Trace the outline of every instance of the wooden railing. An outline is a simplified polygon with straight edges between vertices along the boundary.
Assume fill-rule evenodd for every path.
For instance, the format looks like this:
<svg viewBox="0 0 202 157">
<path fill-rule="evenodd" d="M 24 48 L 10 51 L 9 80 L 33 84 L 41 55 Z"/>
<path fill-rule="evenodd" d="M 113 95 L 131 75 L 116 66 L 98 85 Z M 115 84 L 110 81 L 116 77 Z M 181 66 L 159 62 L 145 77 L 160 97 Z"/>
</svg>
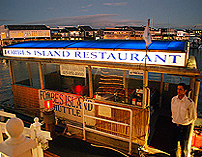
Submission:
<svg viewBox="0 0 202 157">
<path fill-rule="evenodd" d="M 33 157 L 42 157 L 44 156 L 43 149 L 47 149 L 48 147 L 48 140 L 52 140 L 51 135 L 50 137 L 50 132 L 46 131 L 42 131 L 41 128 L 42 123 L 39 123 L 39 119 L 37 118 L 38 117 L 34 118 L 34 123 L 30 125 L 30 128 L 26 127 L 24 127 L 23 135 L 30 138 L 30 139 L 35 141 L 37 143 L 37 147 L 33 148 L 32 151 Z M 0 122 L 0 143 L 4 141 L 3 135 L 6 134 L 6 123 L 2 122 Z M 16 116 L 17 115 L 9 113 L 2 111 L 0 111 L 0 117 L 2 117 L 15 118 Z M 0 157 L 2 154 L 6 157 L 6 155 L 0 152 Z"/>
</svg>

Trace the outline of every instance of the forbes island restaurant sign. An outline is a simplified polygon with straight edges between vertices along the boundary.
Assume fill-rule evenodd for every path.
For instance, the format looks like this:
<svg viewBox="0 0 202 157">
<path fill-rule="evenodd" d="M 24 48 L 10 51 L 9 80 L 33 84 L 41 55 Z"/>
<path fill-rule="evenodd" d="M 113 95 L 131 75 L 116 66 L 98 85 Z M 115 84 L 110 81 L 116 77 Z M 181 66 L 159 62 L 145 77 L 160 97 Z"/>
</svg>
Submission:
<svg viewBox="0 0 202 157">
<path fill-rule="evenodd" d="M 145 63 L 145 58 L 146 52 L 144 51 L 108 51 L 102 50 L 104 51 L 98 50 L 76 50 L 54 49 L 7 49 L 5 48 L 3 52 L 4 57 L 5 56 L 18 57 L 24 57 L 43 58 L 60 59 L 81 60 L 88 60 L 110 62 L 132 63 L 143 64 Z M 147 52 L 147 64 L 156 65 L 161 65 L 180 66 L 185 66 L 186 64 L 186 52 Z"/>
</svg>

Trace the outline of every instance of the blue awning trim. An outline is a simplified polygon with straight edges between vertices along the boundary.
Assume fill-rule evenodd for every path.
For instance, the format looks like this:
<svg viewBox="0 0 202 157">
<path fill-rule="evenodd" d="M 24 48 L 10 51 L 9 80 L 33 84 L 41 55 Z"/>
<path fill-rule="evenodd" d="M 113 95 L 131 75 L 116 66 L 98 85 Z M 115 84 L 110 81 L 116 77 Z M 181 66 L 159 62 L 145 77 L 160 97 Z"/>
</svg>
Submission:
<svg viewBox="0 0 202 157">
<path fill-rule="evenodd" d="M 84 40 L 78 41 L 66 40 L 64 41 L 30 41 L 18 43 L 4 47 L 5 48 L 86 48 L 105 49 L 130 49 L 145 50 L 146 48 L 146 46 L 145 41 L 141 40 L 102 40 L 82 41 Z M 185 46 L 186 42 L 184 41 L 152 41 L 152 43 L 148 46 L 148 50 L 166 50 L 181 51 L 185 51 Z"/>
</svg>

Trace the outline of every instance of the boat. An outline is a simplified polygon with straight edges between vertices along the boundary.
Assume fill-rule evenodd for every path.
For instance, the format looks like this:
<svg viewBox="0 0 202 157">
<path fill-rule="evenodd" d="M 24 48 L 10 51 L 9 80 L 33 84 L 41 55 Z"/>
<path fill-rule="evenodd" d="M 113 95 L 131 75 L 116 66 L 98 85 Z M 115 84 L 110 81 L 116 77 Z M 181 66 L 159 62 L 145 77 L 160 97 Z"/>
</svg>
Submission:
<svg viewBox="0 0 202 157">
<path fill-rule="evenodd" d="M 64 128 L 64 134 L 85 140 L 91 143 L 113 148 L 133 156 L 139 155 L 144 152 L 169 155 L 170 150 L 169 133 L 170 119 L 170 100 L 175 95 L 177 85 L 171 81 L 165 81 L 164 78 L 171 75 L 176 77 L 188 79 L 189 86 L 190 90 L 189 95 L 197 105 L 200 82 L 200 69 L 197 69 L 197 64 L 194 57 L 189 56 L 189 52 L 188 43 L 183 41 L 153 41 L 147 48 L 147 53 L 145 41 L 140 40 L 97 40 L 93 41 L 31 41 L 19 43 L 3 47 L 3 54 L 0 58 L 8 60 L 11 77 L 11 83 L 15 108 L 21 108 L 24 114 L 32 116 L 37 116 L 47 124 L 46 129 L 54 128 L 55 124 L 55 117 L 57 120 L 57 125 Z M 16 66 L 15 62 L 21 62 L 20 66 L 28 67 L 24 77 L 20 79 L 15 75 Z M 38 68 L 37 74 L 32 74 L 32 68 Z M 158 76 L 157 80 L 151 79 L 151 75 Z"/>
<path fill-rule="evenodd" d="M 201 44 L 201 39 L 198 37 L 190 37 L 189 41 L 190 43 L 190 48 L 197 49 L 198 49 Z"/>
<path fill-rule="evenodd" d="M 198 49 L 200 49 L 198 50 L 202 49 L 202 45 L 199 45 Z"/>
</svg>

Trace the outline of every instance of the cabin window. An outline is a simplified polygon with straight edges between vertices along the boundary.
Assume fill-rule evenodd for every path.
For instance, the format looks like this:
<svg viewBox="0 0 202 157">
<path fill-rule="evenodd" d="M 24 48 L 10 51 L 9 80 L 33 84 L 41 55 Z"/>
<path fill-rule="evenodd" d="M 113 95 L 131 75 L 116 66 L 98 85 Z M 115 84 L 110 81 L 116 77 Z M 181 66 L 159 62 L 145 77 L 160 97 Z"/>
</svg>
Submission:
<svg viewBox="0 0 202 157">
<path fill-rule="evenodd" d="M 48 89 L 55 90 L 63 92 L 75 94 L 83 96 L 88 96 L 88 88 L 87 68 L 84 66 L 75 65 L 69 64 L 46 64 L 45 77 L 45 88 Z"/>
<path fill-rule="evenodd" d="M 14 74 L 15 85 L 16 84 L 28 86 L 30 86 L 34 88 L 40 89 L 40 81 L 39 72 L 38 63 L 34 62 L 30 62 L 16 61 L 12 61 L 13 68 Z"/>
<path fill-rule="evenodd" d="M 130 70 L 111 69 L 109 68 L 93 68 L 93 82 L 94 92 L 94 96 L 96 99 L 105 100 L 121 103 L 128 104 L 132 105 L 132 99 L 131 95 L 137 90 L 140 94 L 142 100 L 142 86 L 143 82 L 142 81 L 142 72 L 140 71 L 133 71 L 133 75 Z"/>
<path fill-rule="evenodd" d="M 129 105 L 142 107 L 143 91 L 143 71 L 139 70 L 124 70 L 116 69 L 104 68 L 100 68 L 94 67 L 92 72 L 93 74 L 93 82 L 94 94 L 94 98 L 101 100 L 105 100 L 110 101 L 121 103 Z M 148 72 L 148 87 L 150 90 L 151 95 L 150 96 L 150 105 L 153 111 L 159 107 L 160 97 L 160 88 L 161 74 L 159 73 L 154 73 L 150 72 L 149 74 Z M 171 89 L 175 89 L 171 83 L 170 82 L 166 84 L 166 82 L 162 85 L 169 88 L 169 91 L 164 91 L 163 93 L 163 97 L 168 95 L 171 97 L 174 92 L 173 90 L 173 93 L 169 92 L 171 87 Z M 164 81 L 170 79 L 173 81 L 171 76 L 169 75 L 164 74 L 163 77 Z M 171 102 L 169 101 L 165 102 L 162 103 L 164 103 Z M 179 76 L 178 79 L 180 79 Z"/>
</svg>

